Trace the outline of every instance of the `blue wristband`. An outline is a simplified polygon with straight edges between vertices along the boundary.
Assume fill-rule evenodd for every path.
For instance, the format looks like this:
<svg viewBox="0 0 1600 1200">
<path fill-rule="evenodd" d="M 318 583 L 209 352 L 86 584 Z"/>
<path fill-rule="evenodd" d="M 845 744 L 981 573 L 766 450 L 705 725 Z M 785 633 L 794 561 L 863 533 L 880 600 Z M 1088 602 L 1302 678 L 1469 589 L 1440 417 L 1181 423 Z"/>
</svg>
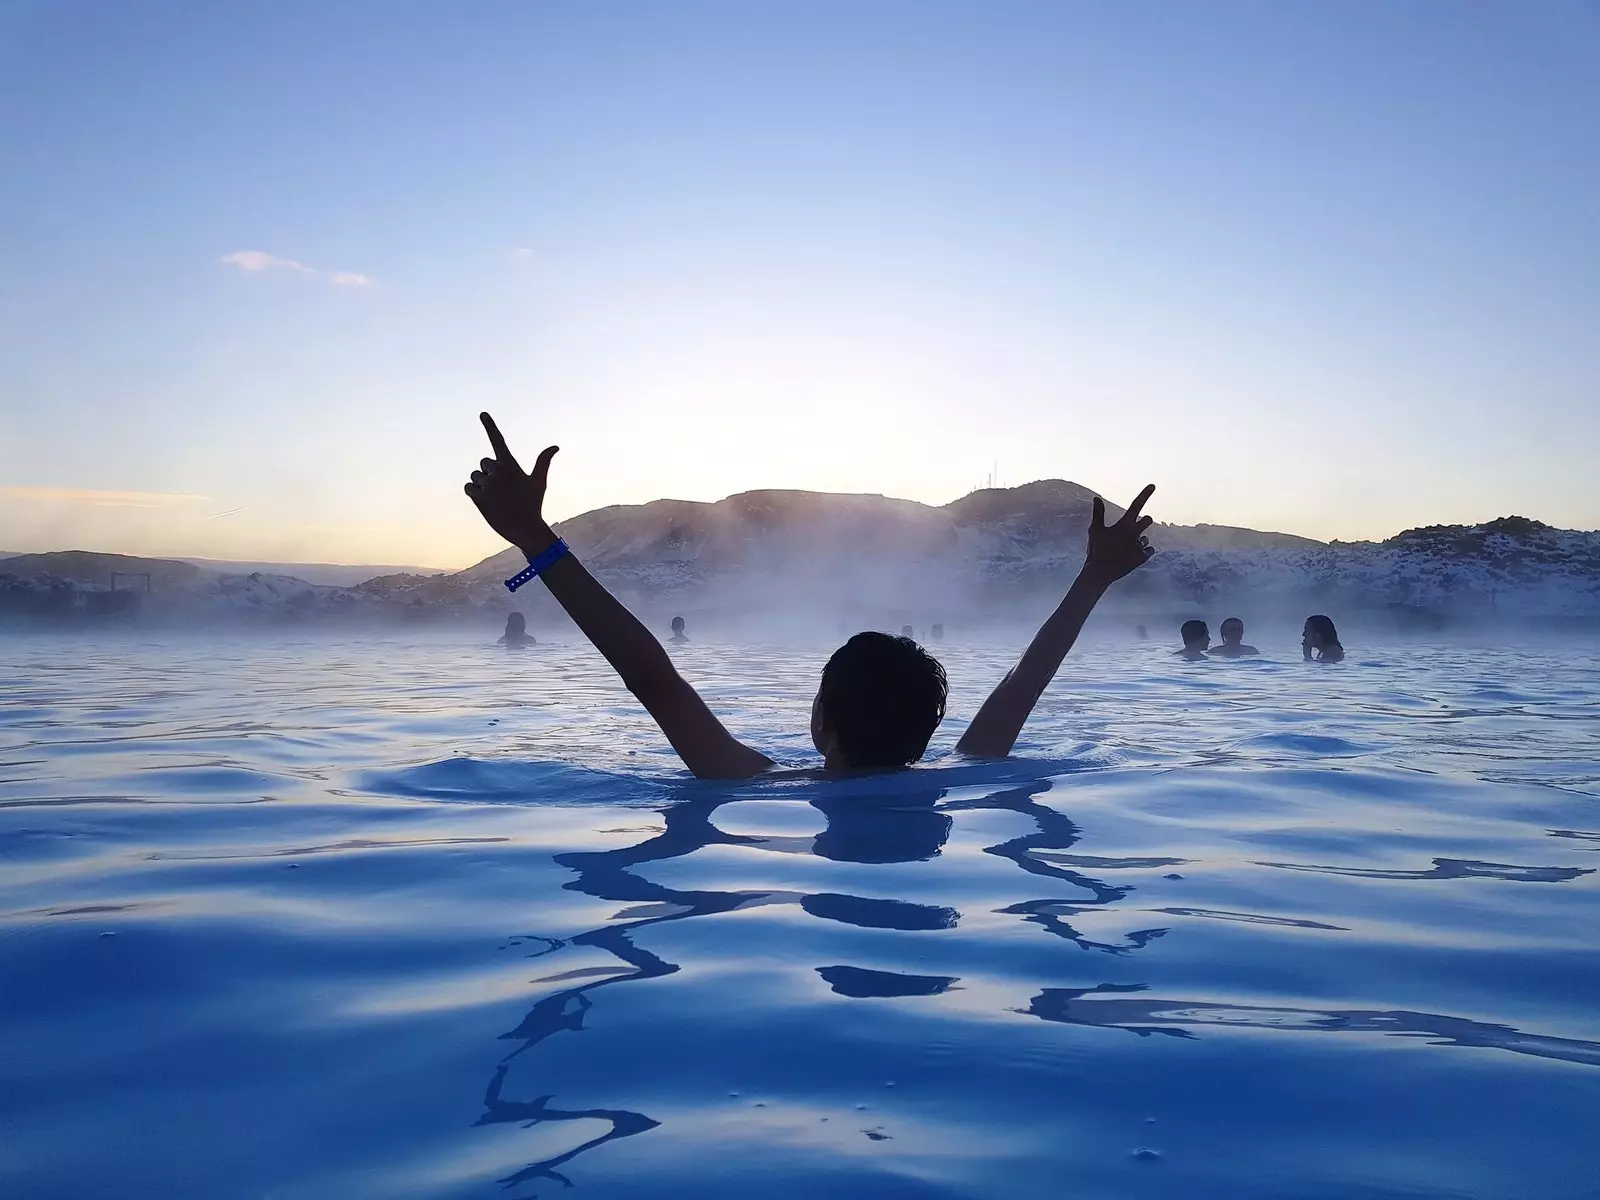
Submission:
<svg viewBox="0 0 1600 1200">
<path fill-rule="evenodd" d="M 529 560 L 529 565 L 521 572 L 504 582 L 509 591 L 513 592 L 539 575 L 568 554 L 571 550 L 565 541 L 558 537 L 552 545 L 535 557 Z"/>
</svg>

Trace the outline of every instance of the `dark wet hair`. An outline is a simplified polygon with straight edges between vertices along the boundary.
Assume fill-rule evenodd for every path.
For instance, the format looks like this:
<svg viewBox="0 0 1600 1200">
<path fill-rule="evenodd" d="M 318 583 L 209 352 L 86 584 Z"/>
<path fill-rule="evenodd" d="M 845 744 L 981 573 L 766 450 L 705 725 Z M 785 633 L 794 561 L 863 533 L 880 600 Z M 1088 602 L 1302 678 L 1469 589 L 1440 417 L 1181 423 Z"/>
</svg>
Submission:
<svg viewBox="0 0 1600 1200">
<path fill-rule="evenodd" d="M 921 757 L 944 714 L 947 695 L 947 679 L 941 664 L 911 639 L 875 632 L 857 633 L 833 654 L 823 670 L 819 698 L 821 713 L 836 737 L 844 759 L 852 767 L 891 767 L 908 765 Z"/>
<path fill-rule="evenodd" d="M 675 633 L 683 630 L 685 626 L 685 619 L 681 616 L 675 616 L 671 622 L 671 627 Z"/>
<path fill-rule="evenodd" d="M 1242 619 L 1235 617 L 1229 617 L 1222 621 L 1219 629 L 1225 635 L 1225 631 L 1231 626 L 1236 626 L 1240 631 L 1242 636 L 1244 625 Z"/>
<path fill-rule="evenodd" d="M 1306 623 L 1307 632 L 1314 631 L 1323 646 L 1332 646 L 1343 650 L 1334 624 L 1328 616 L 1318 614 L 1308 617 Z"/>
<path fill-rule="evenodd" d="M 1185 646 L 1195 643 L 1203 639 L 1209 641 L 1210 634 L 1207 624 L 1203 621 L 1197 619 L 1184 622 L 1181 628 L 1180 633 Z"/>
<path fill-rule="evenodd" d="M 519 629 L 526 629 L 526 620 L 523 614 L 514 610 L 507 616 L 507 627 L 509 631 L 513 626 Z"/>
</svg>

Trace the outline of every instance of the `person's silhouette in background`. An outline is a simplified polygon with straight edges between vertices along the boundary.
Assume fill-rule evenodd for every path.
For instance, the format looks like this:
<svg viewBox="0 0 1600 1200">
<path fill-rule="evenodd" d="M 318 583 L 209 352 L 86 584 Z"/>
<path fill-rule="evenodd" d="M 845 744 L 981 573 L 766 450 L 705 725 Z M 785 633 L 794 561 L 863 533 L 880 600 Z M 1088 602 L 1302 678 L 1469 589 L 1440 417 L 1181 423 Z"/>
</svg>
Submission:
<svg viewBox="0 0 1600 1200">
<path fill-rule="evenodd" d="M 944 634 L 944 627 L 941 622 L 932 625 L 930 633 L 930 640 L 935 641 L 942 641 Z"/>
<path fill-rule="evenodd" d="M 1147 627 L 1143 624 L 1138 624 L 1136 628 L 1137 637 L 1141 640 L 1147 640 L 1148 636 Z"/>
<path fill-rule="evenodd" d="M 675 616 L 671 623 L 672 634 L 670 641 L 676 644 L 686 643 L 690 640 L 685 633 L 685 619 L 681 616 Z"/>
<path fill-rule="evenodd" d="M 1304 626 L 1303 641 L 1303 656 L 1308 661 L 1338 662 L 1344 659 L 1344 651 L 1333 622 L 1327 616 L 1318 614 L 1308 617 Z"/>
<path fill-rule="evenodd" d="M 1208 624 L 1200 620 L 1190 620 L 1183 623 L 1180 631 L 1183 642 L 1183 649 L 1174 653 L 1189 661 L 1205 660 L 1210 643 Z"/>
<path fill-rule="evenodd" d="M 536 644 L 536 638 L 526 633 L 526 618 L 519 612 L 513 612 L 508 615 L 504 634 L 498 639 L 497 644 L 513 648 Z"/>
<path fill-rule="evenodd" d="M 1244 624 L 1240 618 L 1231 617 L 1224 620 L 1220 627 L 1221 644 L 1210 651 L 1210 655 L 1230 658 L 1255 655 L 1260 653 L 1256 647 L 1242 643 L 1244 632 Z"/>
<path fill-rule="evenodd" d="M 900 633 L 900 636 L 907 638 L 914 638 L 914 631 L 912 625 L 907 624 L 902 626 Z"/>
</svg>

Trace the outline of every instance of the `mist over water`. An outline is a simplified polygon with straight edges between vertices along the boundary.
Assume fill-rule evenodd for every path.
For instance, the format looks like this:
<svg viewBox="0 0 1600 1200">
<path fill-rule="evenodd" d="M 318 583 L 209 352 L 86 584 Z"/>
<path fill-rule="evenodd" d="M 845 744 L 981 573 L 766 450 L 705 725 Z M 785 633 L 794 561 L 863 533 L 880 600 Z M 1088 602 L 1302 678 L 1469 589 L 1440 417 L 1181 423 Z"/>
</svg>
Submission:
<svg viewBox="0 0 1600 1200">
<path fill-rule="evenodd" d="M 1298 621 L 1242 614 L 1262 660 L 1180 662 L 1175 627 L 1151 621 L 1147 643 L 1117 611 L 1093 622 L 1006 762 L 966 763 L 947 751 L 1032 629 L 946 627 L 952 713 L 920 768 L 833 782 L 796 770 L 734 785 L 693 781 L 591 647 L 551 626 L 530 650 L 493 647 L 498 626 L 389 633 L 22 635 L 0 638 L 0 1170 L 17 1196 L 533 1197 L 641 1196 L 1591 1197 L 1595 1182 L 1592 1122 L 1600 1098 L 1600 712 L 1593 701 L 1600 639 L 1544 637 L 1403 638 L 1341 621 L 1346 663 L 1302 663 Z M 806 731 L 810 700 L 837 630 L 782 621 L 736 640 L 693 612 L 676 662 L 738 736 L 797 767 L 818 765 Z"/>
</svg>

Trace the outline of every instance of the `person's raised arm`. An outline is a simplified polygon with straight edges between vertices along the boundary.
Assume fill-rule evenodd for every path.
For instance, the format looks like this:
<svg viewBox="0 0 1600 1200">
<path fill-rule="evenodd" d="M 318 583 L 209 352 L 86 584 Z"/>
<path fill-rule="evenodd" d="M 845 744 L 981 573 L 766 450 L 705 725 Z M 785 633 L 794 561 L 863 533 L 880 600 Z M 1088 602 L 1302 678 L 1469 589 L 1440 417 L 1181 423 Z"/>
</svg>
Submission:
<svg viewBox="0 0 1600 1200">
<path fill-rule="evenodd" d="M 957 744 L 957 752 L 977 756 L 1004 756 L 1009 754 L 1021 729 L 1075 641 L 1092 610 L 1109 586 L 1141 566 L 1154 553 L 1144 535 L 1153 519 L 1139 515 L 1155 487 L 1148 484 L 1118 522 L 1107 527 L 1103 500 L 1095 496 L 1085 564 L 1063 601 L 1042 626 L 1019 661 L 986 700 Z"/>
<path fill-rule="evenodd" d="M 588 572 L 573 554 L 567 553 L 540 573 L 549 590 L 649 712 L 691 772 L 702 778 L 745 778 L 771 767 L 771 759 L 734 739 L 688 682 L 680 676 L 663 646 L 634 615 Z M 549 467 L 558 447 L 548 447 L 540 453 L 531 472 L 523 472 L 488 412 L 480 415 L 495 455 L 474 471 L 464 489 L 491 528 L 532 560 L 556 544 L 558 537 L 541 515 Z"/>
</svg>

